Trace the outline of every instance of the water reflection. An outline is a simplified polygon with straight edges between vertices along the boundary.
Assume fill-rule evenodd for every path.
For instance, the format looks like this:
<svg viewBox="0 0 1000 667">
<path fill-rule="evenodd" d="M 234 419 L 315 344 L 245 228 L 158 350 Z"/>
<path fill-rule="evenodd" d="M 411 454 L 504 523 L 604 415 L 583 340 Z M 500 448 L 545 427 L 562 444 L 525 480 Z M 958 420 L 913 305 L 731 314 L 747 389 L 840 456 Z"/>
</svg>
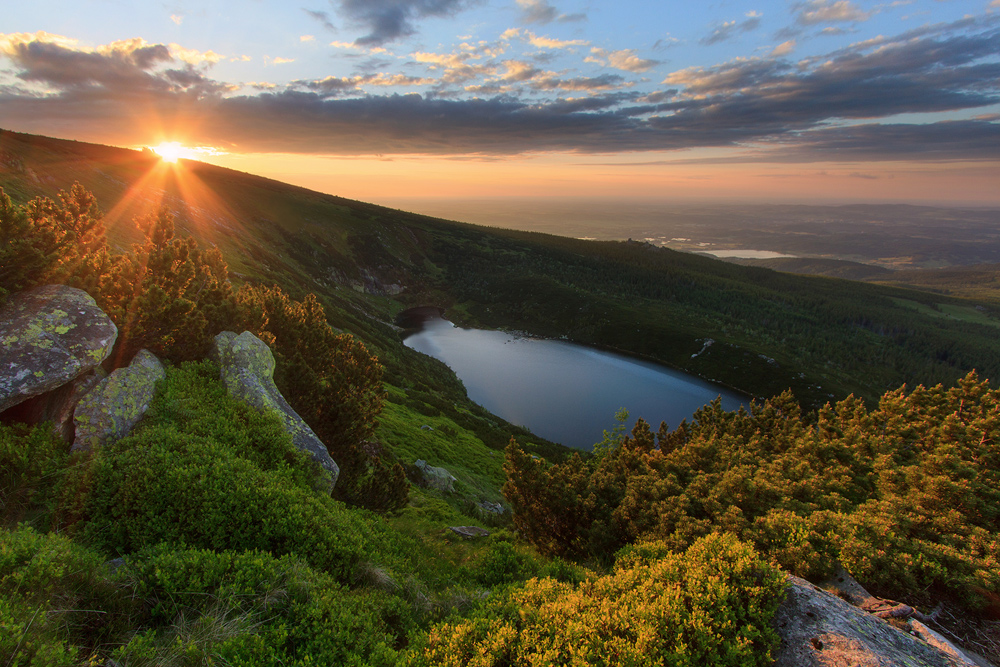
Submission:
<svg viewBox="0 0 1000 667">
<path fill-rule="evenodd" d="M 503 332 L 459 328 L 439 317 L 428 317 L 418 332 L 407 337 L 404 342 L 409 347 L 443 361 L 463 380 L 471 399 L 510 422 L 525 426 L 542 437 L 587 451 L 601 439 L 603 430 L 613 426 L 615 412 L 623 406 L 629 410 L 631 423 L 643 416 L 656 429 L 662 419 L 672 427 L 721 394 L 723 407 L 731 411 L 747 401 L 745 397 L 679 371 L 566 342 L 519 337 Z"/>
</svg>

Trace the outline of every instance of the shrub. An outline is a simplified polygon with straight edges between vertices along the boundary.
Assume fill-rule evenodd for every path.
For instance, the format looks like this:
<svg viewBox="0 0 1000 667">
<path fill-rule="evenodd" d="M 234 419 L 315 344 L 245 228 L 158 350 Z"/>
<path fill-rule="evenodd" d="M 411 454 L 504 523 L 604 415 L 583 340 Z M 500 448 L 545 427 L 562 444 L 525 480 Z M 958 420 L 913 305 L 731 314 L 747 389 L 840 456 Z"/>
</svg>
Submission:
<svg viewBox="0 0 1000 667">
<path fill-rule="evenodd" d="M 801 576 L 816 578 L 829 574 L 839 559 L 858 580 L 884 595 L 921 601 L 944 596 L 973 609 L 1000 595 L 1000 456 L 995 444 L 1000 437 L 1000 393 L 971 373 L 954 387 L 902 389 L 884 394 L 877 409 L 869 410 L 854 396 L 820 410 L 813 420 L 806 418 L 788 392 L 743 410 L 726 413 L 715 402 L 670 433 L 663 424 L 655 435 L 641 419 L 628 437 L 609 437 L 601 455 L 585 461 L 578 456 L 556 466 L 530 457 L 513 442 L 506 452 L 504 493 L 513 507 L 515 527 L 544 553 L 595 558 L 636 541 L 656 539 L 678 552 L 708 533 L 729 532 L 751 542 L 768 558 Z"/>
<path fill-rule="evenodd" d="M 9 524 L 22 520 L 34 508 L 50 504 L 53 490 L 57 486 L 68 457 L 68 445 L 55 436 L 46 425 L 32 427 L 22 424 L 0 425 L 0 509 L 0 519 Z"/>
<path fill-rule="evenodd" d="M 414 625 L 407 603 L 396 597 L 372 590 L 349 591 L 327 575 L 311 568 L 295 556 L 276 557 L 255 550 L 241 553 L 198 550 L 171 550 L 162 545 L 129 560 L 129 576 L 134 583 L 134 593 L 150 609 L 145 620 L 153 629 L 138 635 L 117 651 L 117 658 L 129 665 L 202 664 L 209 661 L 235 665 L 395 664 L 397 652 Z"/>
<path fill-rule="evenodd" d="M 128 597 L 121 598 L 117 587 L 108 577 L 101 557 L 63 536 L 39 533 L 28 527 L 20 527 L 13 531 L 0 528 L 0 655 L 8 657 L 7 665 L 76 665 L 82 656 L 113 634 L 117 624 L 128 617 Z"/>
<path fill-rule="evenodd" d="M 380 512 L 389 512 L 405 506 L 409 492 L 404 470 L 384 447 L 372 445 L 385 396 L 382 385 L 383 367 L 359 339 L 331 329 L 322 304 L 311 293 L 301 301 L 293 300 L 279 288 L 244 286 L 237 295 L 242 325 L 271 346 L 277 362 L 275 381 L 291 405 L 318 435 L 342 470 L 334 494 L 344 501 Z"/>
<path fill-rule="evenodd" d="M 620 560 L 612 574 L 576 586 L 551 579 L 531 580 L 521 588 L 508 588 L 482 611 L 467 620 L 441 624 L 432 629 L 424 644 L 407 655 L 409 665 L 475 665 L 479 666 L 572 664 L 577 665 L 768 665 L 779 637 L 770 624 L 785 585 L 785 575 L 767 564 L 754 550 L 730 536 L 712 536 L 697 541 L 683 554 L 665 553 L 665 547 L 653 547 L 658 556 L 647 552 L 648 559 L 635 553 Z"/>
</svg>

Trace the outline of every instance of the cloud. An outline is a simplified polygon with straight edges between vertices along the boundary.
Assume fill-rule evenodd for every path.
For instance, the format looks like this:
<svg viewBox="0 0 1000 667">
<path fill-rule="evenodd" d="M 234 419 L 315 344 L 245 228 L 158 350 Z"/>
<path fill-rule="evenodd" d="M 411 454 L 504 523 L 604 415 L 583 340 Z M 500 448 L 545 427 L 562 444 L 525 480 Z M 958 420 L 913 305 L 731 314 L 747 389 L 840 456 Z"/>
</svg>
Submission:
<svg viewBox="0 0 1000 667">
<path fill-rule="evenodd" d="M 521 10 L 521 22 L 528 24 L 544 24 L 556 21 L 561 22 L 566 22 L 581 21 L 586 19 L 586 15 L 581 13 L 569 14 L 562 14 L 546 0 L 516 0 L 517 4 Z"/>
<path fill-rule="evenodd" d="M 318 22 L 326 29 L 332 32 L 336 31 L 336 27 L 333 23 L 329 14 L 325 11 L 304 9 L 305 13 Z"/>
<path fill-rule="evenodd" d="M 444 70 L 440 83 L 453 84 L 462 84 L 477 78 L 495 74 L 497 67 L 491 63 L 483 64 L 472 62 L 480 58 L 481 54 L 471 51 L 461 51 L 463 52 L 442 54 L 422 52 L 412 53 L 411 57 L 418 63 L 426 64 L 431 71 Z"/>
<path fill-rule="evenodd" d="M 554 49 L 561 49 L 573 46 L 588 46 L 589 42 L 582 40 L 560 40 L 543 36 L 538 36 L 533 32 L 522 29 L 514 28 L 507 30 L 499 36 L 501 40 L 511 40 L 516 38 L 521 39 L 539 48 Z"/>
<path fill-rule="evenodd" d="M 728 40 L 740 33 L 748 32 L 757 28 L 760 24 L 761 14 L 752 10 L 746 14 L 746 19 L 742 21 L 738 21 L 734 20 L 724 23 L 713 31 L 711 34 L 700 40 L 702 44 L 709 45 Z"/>
<path fill-rule="evenodd" d="M 552 75 L 548 75 L 536 78 L 529 84 L 533 90 L 543 91 L 564 90 L 578 92 L 596 92 L 617 89 L 630 84 L 622 76 L 614 74 L 605 74 L 595 77 L 580 77 L 565 79 Z"/>
<path fill-rule="evenodd" d="M 1000 100 L 1000 64 L 995 57 L 1000 35 L 999 21 L 983 16 L 866 41 L 793 63 L 775 57 L 739 59 L 711 66 L 681 69 L 665 76 L 661 90 L 637 89 L 619 73 L 590 77 L 544 70 L 527 56 L 496 62 L 479 43 L 451 54 L 415 53 L 407 67 L 422 65 L 441 74 L 417 76 L 373 72 L 303 81 L 276 88 L 269 84 L 234 85 L 209 78 L 210 62 L 197 67 L 183 61 L 166 45 L 127 40 L 91 49 L 53 35 L 0 35 L 0 66 L 11 74 L 0 83 L 0 115 L 6 126 L 26 131 L 74 127 L 74 135 L 114 143 L 134 143 L 135 128 L 155 117 L 166 123 L 198 118 L 190 139 L 193 143 L 237 146 L 240 151 L 273 151 L 347 155 L 368 154 L 504 155 L 548 151 L 595 153 L 671 150 L 700 147 L 737 147 L 758 150 L 756 158 L 796 161 L 852 159 L 999 159 L 1000 126 L 993 117 Z M 957 112 L 985 114 L 972 120 L 916 124 L 893 123 L 898 114 Z M 428 94 L 385 95 L 385 86 L 434 86 Z"/>
<path fill-rule="evenodd" d="M 501 77 L 502 81 L 513 82 L 521 82 L 530 80 L 536 77 L 542 73 L 539 69 L 526 62 L 514 60 L 508 60 L 503 63 L 506 68 L 506 72 Z"/>
<path fill-rule="evenodd" d="M 299 37 L 301 43 L 302 42 L 310 42 L 315 41 L 315 36 L 313 35 L 303 35 Z"/>
<path fill-rule="evenodd" d="M 350 22 L 370 32 L 356 40 L 356 44 L 379 46 L 415 34 L 414 22 L 422 18 L 452 16 L 466 8 L 467 0 L 337 0 L 336 4 L 341 14 L 347 17 Z"/>
<path fill-rule="evenodd" d="M 793 51 L 796 47 L 796 40 L 788 40 L 777 46 L 770 52 L 769 57 L 779 57 L 787 55 Z"/>
<path fill-rule="evenodd" d="M 645 72 L 661 62 L 655 60 L 643 59 L 637 56 L 634 50 L 630 49 L 611 51 L 595 47 L 591 49 L 592 56 L 586 57 L 584 61 L 612 67 L 616 69 L 637 73 Z"/>
<path fill-rule="evenodd" d="M 771 159 L 790 162 L 807 160 L 848 161 L 893 161 L 919 158 L 925 160 L 1000 160 L 1000 124 L 979 120 L 965 120 L 918 124 L 869 124 L 844 127 L 812 130 L 795 137 L 795 145 L 787 148 L 780 146 Z"/>
<path fill-rule="evenodd" d="M 294 59 L 279 57 L 272 58 L 268 56 L 264 56 L 264 62 L 265 66 L 270 65 L 277 65 L 286 64 L 294 62 Z"/>
<path fill-rule="evenodd" d="M 211 51 L 202 52 L 192 49 L 188 49 L 176 43 L 171 43 L 168 48 L 171 56 L 192 66 L 213 65 L 226 57 Z"/>
<path fill-rule="evenodd" d="M 170 16 L 170 20 L 176 24 L 178 26 L 182 24 L 184 17 L 183 15 L 173 14 Z"/>
<path fill-rule="evenodd" d="M 859 22 L 866 21 L 872 16 L 871 12 L 864 12 L 848 0 L 809 0 L 794 5 L 793 9 L 797 14 L 796 21 L 802 25 L 813 25 L 821 23 L 842 22 Z"/>
</svg>

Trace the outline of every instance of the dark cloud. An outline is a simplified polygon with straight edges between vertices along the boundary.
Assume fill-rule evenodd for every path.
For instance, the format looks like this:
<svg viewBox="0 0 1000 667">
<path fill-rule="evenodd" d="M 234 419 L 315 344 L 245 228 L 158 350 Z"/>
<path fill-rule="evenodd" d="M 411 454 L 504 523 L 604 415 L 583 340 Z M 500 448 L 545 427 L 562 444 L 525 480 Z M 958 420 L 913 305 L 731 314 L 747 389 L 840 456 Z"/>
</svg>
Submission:
<svg viewBox="0 0 1000 667">
<path fill-rule="evenodd" d="M 354 23 L 371 32 L 355 40 L 358 45 L 371 46 L 378 46 L 415 33 L 414 21 L 421 18 L 450 16 L 459 12 L 469 4 L 468 0 L 337 0 L 336 5 L 341 13 Z"/>
<path fill-rule="evenodd" d="M 306 13 L 328 30 L 332 32 L 336 32 L 336 26 L 334 25 L 330 16 L 326 11 L 316 10 L 302 9 Z"/>
<path fill-rule="evenodd" d="M 739 21 L 733 20 L 724 23 L 718 27 L 710 34 L 699 41 L 705 45 L 709 45 L 728 40 L 739 34 L 751 31 L 759 27 L 760 23 L 760 15 L 755 12 L 751 12 L 744 21 Z"/>
<path fill-rule="evenodd" d="M 910 160 L 916 158 L 927 160 L 1000 160 L 1000 124 L 981 120 L 964 120 L 919 124 L 872 124 L 812 130 L 795 138 L 795 145 L 779 152 L 780 159 L 791 161 L 820 158 L 832 161 Z"/>
<path fill-rule="evenodd" d="M 374 73 L 297 82 L 284 89 L 232 97 L 231 87 L 208 78 L 204 71 L 179 63 L 161 48 L 136 43 L 88 53 L 53 44 L 17 44 L 6 52 L 21 86 L 0 86 L 0 119 L 21 129 L 56 127 L 75 119 L 77 128 L 103 128 L 109 142 L 119 130 L 124 143 L 141 115 L 197 117 L 199 135 L 189 140 L 215 145 L 239 146 L 239 150 L 342 154 L 409 153 L 447 155 L 502 155 L 542 151 L 606 152 L 667 150 L 700 147 L 769 146 L 768 157 L 798 161 L 852 159 L 998 159 L 999 125 L 992 114 L 970 120 L 910 125 L 874 122 L 894 115 L 981 109 L 985 115 L 1000 101 L 999 20 L 981 19 L 944 26 L 927 26 L 894 38 L 881 38 L 794 63 L 772 58 L 745 59 L 705 68 L 691 68 L 670 74 L 661 91 L 622 90 L 633 82 L 621 76 L 574 77 L 541 72 L 530 63 L 509 61 L 507 80 L 494 62 L 474 67 L 465 80 L 468 64 L 449 55 L 419 54 L 423 63 L 436 63 L 448 88 L 433 89 L 425 95 L 373 95 L 376 86 L 426 85 L 430 79 Z M 53 91 L 42 95 L 35 83 Z M 471 95 L 494 96 L 490 99 L 470 99 Z"/>
<path fill-rule="evenodd" d="M 521 9 L 521 14 L 520 18 L 521 22 L 528 24 L 545 24 L 553 22 L 569 22 L 582 21 L 586 19 L 586 15 L 582 13 L 566 14 L 560 13 L 558 9 L 552 5 L 546 0 L 517 0 L 517 4 Z"/>
<path fill-rule="evenodd" d="M 551 76 L 535 78 L 529 83 L 532 89 L 540 91 L 565 90 L 574 91 L 602 91 L 620 88 L 627 83 L 623 76 L 612 74 L 605 74 L 595 77 L 586 77 L 562 78 Z"/>
<path fill-rule="evenodd" d="M 147 45 L 139 39 L 115 43 L 98 51 L 83 52 L 56 43 L 36 41 L 10 43 L 6 55 L 19 70 L 15 76 L 24 81 L 42 83 L 64 91 L 100 91 L 112 98 L 121 94 L 128 95 L 186 93 L 198 96 L 224 92 L 228 86 L 212 81 L 200 70 L 189 64 L 179 63 L 180 68 L 157 70 L 157 66 L 177 62 L 165 45 Z"/>
</svg>

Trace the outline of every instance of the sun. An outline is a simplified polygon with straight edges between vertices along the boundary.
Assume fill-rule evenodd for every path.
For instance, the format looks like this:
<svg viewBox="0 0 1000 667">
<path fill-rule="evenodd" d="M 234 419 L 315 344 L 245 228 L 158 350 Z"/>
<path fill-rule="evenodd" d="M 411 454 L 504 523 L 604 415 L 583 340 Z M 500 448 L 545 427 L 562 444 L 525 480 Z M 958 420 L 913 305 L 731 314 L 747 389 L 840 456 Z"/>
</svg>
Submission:
<svg viewBox="0 0 1000 667">
<path fill-rule="evenodd" d="M 163 161 L 170 163 L 175 163 L 181 157 L 185 150 L 179 142 L 164 142 L 156 146 L 151 149 L 160 156 Z"/>
</svg>

